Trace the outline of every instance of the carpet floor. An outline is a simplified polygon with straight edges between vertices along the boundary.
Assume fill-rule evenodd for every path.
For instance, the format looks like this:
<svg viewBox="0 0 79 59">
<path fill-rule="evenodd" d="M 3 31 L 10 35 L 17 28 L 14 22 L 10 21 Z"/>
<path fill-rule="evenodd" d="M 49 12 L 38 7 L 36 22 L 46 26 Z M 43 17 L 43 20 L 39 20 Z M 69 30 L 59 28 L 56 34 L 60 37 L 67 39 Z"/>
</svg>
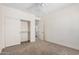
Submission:
<svg viewBox="0 0 79 59">
<path fill-rule="evenodd" d="M 51 43 L 46 41 L 40 40 L 35 41 L 37 42 L 28 43 L 24 43 L 13 46 L 7 47 L 3 49 L 1 55 L 79 55 L 79 50 L 72 49 L 64 46 L 58 45 L 59 44 Z"/>
</svg>

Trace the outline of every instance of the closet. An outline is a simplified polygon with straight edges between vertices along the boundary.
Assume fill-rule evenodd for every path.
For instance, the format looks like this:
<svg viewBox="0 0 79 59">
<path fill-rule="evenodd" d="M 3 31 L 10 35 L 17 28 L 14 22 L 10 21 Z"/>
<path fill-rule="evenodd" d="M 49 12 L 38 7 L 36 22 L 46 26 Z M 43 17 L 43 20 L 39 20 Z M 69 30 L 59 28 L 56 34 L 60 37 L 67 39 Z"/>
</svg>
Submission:
<svg viewBox="0 0 79 59">
<path fill-rule="evenodd" d="M 30 42 L 30 22 L 31 21 L 21 20 L 21 34 L 20 32 L 21 36 L 21 40 L 22 44 L 24 41 L 25 43 Z"/>
</svg>

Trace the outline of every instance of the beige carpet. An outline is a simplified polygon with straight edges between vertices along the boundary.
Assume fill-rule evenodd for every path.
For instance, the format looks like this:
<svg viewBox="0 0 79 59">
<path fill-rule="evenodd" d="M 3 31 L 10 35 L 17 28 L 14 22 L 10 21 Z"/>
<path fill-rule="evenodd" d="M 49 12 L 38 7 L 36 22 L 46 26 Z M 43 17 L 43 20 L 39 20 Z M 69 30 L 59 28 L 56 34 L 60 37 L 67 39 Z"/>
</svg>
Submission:
<svg viewBox="0 0 79 59">
<path fill-rule="evenodd" d="M 24 43 L 22 44 L 9 47 L 7 47 L 3 49 L 1 54 L 4 55 L 75 55 L 79 54 L 79 50 L 75 50 L 70 48 L 59 45 L 45 41 L 41 40 L 37 40 L 36 42 L 30 43 Z"/>
</svg>

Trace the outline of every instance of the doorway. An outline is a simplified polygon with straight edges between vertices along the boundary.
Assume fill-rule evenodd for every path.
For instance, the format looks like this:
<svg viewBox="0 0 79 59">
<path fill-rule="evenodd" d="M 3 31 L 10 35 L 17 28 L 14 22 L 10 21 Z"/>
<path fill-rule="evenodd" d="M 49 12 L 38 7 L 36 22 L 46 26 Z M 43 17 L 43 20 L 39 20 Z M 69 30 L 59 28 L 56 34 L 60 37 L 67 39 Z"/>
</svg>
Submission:
<svg viewBox="0 0 79 59">
<path fill-rule="evenodd" d="M 30 42 L 30 21 L 22 20 L 21 21 L 21 43 L 26 43 Z"/>
<path fill-rule="evenodd" d="M 35 20 L 35 37 L 37 41 L 39 38 L 39 20 Z"/>
</svg>

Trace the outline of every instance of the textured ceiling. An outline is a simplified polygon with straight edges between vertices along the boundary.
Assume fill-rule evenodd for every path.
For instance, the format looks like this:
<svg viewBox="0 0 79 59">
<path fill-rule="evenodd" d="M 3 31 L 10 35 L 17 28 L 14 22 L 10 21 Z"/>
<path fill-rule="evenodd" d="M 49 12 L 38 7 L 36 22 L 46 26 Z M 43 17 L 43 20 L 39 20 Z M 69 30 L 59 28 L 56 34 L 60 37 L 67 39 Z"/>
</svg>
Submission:
<svg viewBox="0 0 79 59">
<path fill-rule="evenodd" d="M 65 3 L 3 3 L 2 5 L 8 6 L 13 8 L 20 9 L 20 10 L 29 12 L 37 16 L 43 16 L 48 13 L 52 11 L 54 11 L 63 7 L 70 5 L 71 4 Z"/>
</svg>

